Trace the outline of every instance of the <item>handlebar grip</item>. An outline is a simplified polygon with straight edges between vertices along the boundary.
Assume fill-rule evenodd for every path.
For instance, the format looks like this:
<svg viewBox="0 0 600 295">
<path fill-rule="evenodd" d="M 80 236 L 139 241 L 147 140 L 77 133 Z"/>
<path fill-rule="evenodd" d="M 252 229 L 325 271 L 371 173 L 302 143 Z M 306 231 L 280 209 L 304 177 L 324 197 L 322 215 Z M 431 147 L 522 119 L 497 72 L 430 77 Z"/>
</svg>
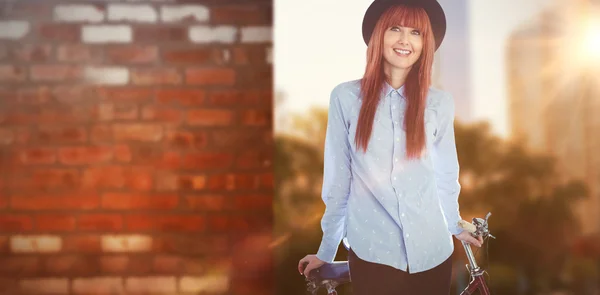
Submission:
<svg viewBox="0 0 600 295">
<path fill-rule="evenodd" d="M 458 223 L 458 226 L 464 230 L 468 231 L 470 233 L 474 233 L 476 230 L 476 226 L 471 223 L 468 222 L 464 220 L 460 220 Z"/>
</svg>

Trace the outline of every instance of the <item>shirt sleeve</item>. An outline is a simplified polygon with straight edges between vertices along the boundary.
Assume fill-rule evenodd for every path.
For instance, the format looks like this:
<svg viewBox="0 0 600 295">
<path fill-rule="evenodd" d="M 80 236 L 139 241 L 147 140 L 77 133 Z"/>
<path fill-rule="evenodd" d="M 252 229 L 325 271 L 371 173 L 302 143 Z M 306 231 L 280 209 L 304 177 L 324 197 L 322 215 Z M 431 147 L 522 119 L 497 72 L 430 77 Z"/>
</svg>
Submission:
<svg viewBox="0 0 600 295">
<path fill-rule="evenodd" d="M 351 174 L 351 165 L 350 144 L 348 138 L 348 126 L 346 122 L 337 92 L 337 87 L 331 92 L 330 103 L 328 113 L 328 122 L 324 147 L 324 167 L 322 193 L 322 198 L 326 208 L 321 221 L 321 226 L 323 233 L 322 240 L 318 251 L 316 255 L 320 260 L 330 263 L 334 260 L 340 243 L 345 234 L 347 201 L 350 190 Z"/>
<path fill-rule="evenodd" d="M 445 217 L 451 234 L 456 235 L 463 231 L 457 224 L 462 219 L 460 215 L 459 208 L 458 199 L 461 188 L 459 181 L 459 166 L 455 141 L 454 127 L 455 105 L 452 95 L 446 95 L 442 100 L 438 117 L 438 131 L 433 147 L 432 159 L 433 161 L 438 194 Z"/>
</svg>

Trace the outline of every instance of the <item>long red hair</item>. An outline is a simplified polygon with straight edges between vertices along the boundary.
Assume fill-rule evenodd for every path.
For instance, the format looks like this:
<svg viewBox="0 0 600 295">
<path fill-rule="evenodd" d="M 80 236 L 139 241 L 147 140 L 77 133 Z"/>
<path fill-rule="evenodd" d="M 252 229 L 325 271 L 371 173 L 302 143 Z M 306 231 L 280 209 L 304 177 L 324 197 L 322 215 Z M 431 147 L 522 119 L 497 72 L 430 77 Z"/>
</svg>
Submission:
<svg viewBox="0 0 600 295">
<path fill-rule="evenodd" d="M 431 82 L 431 75 L 435 46 L 435 42 L 428 15 L 423 8 L 397 5 L 387 10 L 380 18 L 375 27 L 368 45 L 367 54 L 367 64 L 364 76 L 361 81 L 361 92 L 363 100 L 358 119 L 355 141 L 357 148 L 366 152 L 371 135 L 376 110 L 383 90 L 386 79 L 383 68 L 384 59 L 383 54 L 383 43 L 385 31 L 392 26 L 412 27 L 420 31 L 423 38 L 423 46 L 422 53 L 409 72 L 404 85 L 404 94 L 408 102 L 404 122 L 406 133 L 406 149 L 408 158 L 419 158 L 425 145 L 425 130 L 424 117 L 427 93 Z"/>
</svg>

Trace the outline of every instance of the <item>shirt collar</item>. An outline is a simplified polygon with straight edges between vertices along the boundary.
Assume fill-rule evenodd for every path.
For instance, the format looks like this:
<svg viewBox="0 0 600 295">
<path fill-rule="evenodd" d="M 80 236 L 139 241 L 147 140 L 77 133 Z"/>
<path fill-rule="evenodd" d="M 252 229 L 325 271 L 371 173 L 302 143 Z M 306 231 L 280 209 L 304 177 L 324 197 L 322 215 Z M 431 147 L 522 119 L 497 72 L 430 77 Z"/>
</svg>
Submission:
<svg viewBox="0 0 600 295">
<path fill-rule="evenodd" d="M 394 89 L 387 81 L 385 82 L 384 83 L 384 92 L 386 96 L 391 95 L 392 95 L 392 92 L 397 91 L 401 98 L 405 98 L 404 93 L 404 83 L 401 87 L 397 89 Z"/>
</svg>

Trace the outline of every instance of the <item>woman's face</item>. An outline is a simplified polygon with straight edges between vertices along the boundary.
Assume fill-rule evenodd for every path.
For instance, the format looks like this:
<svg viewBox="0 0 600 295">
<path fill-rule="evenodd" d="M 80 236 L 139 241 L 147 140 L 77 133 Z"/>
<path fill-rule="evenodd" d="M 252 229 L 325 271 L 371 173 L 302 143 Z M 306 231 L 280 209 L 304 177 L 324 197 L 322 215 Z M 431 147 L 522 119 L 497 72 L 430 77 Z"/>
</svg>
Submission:
<svg viewBox="0 0 600 295">
<path fill-rule="evenodd" d="M 419 58 L 421 54 L 423 46 L 423 40 L 422 33 L 416 29 L 407 27 L 394 26 L 387 29 L 384 35 L 383 56 L 386 62 L 386 66 L 398 69 L 409 70 L 412 66 Z"/>
</svg>

